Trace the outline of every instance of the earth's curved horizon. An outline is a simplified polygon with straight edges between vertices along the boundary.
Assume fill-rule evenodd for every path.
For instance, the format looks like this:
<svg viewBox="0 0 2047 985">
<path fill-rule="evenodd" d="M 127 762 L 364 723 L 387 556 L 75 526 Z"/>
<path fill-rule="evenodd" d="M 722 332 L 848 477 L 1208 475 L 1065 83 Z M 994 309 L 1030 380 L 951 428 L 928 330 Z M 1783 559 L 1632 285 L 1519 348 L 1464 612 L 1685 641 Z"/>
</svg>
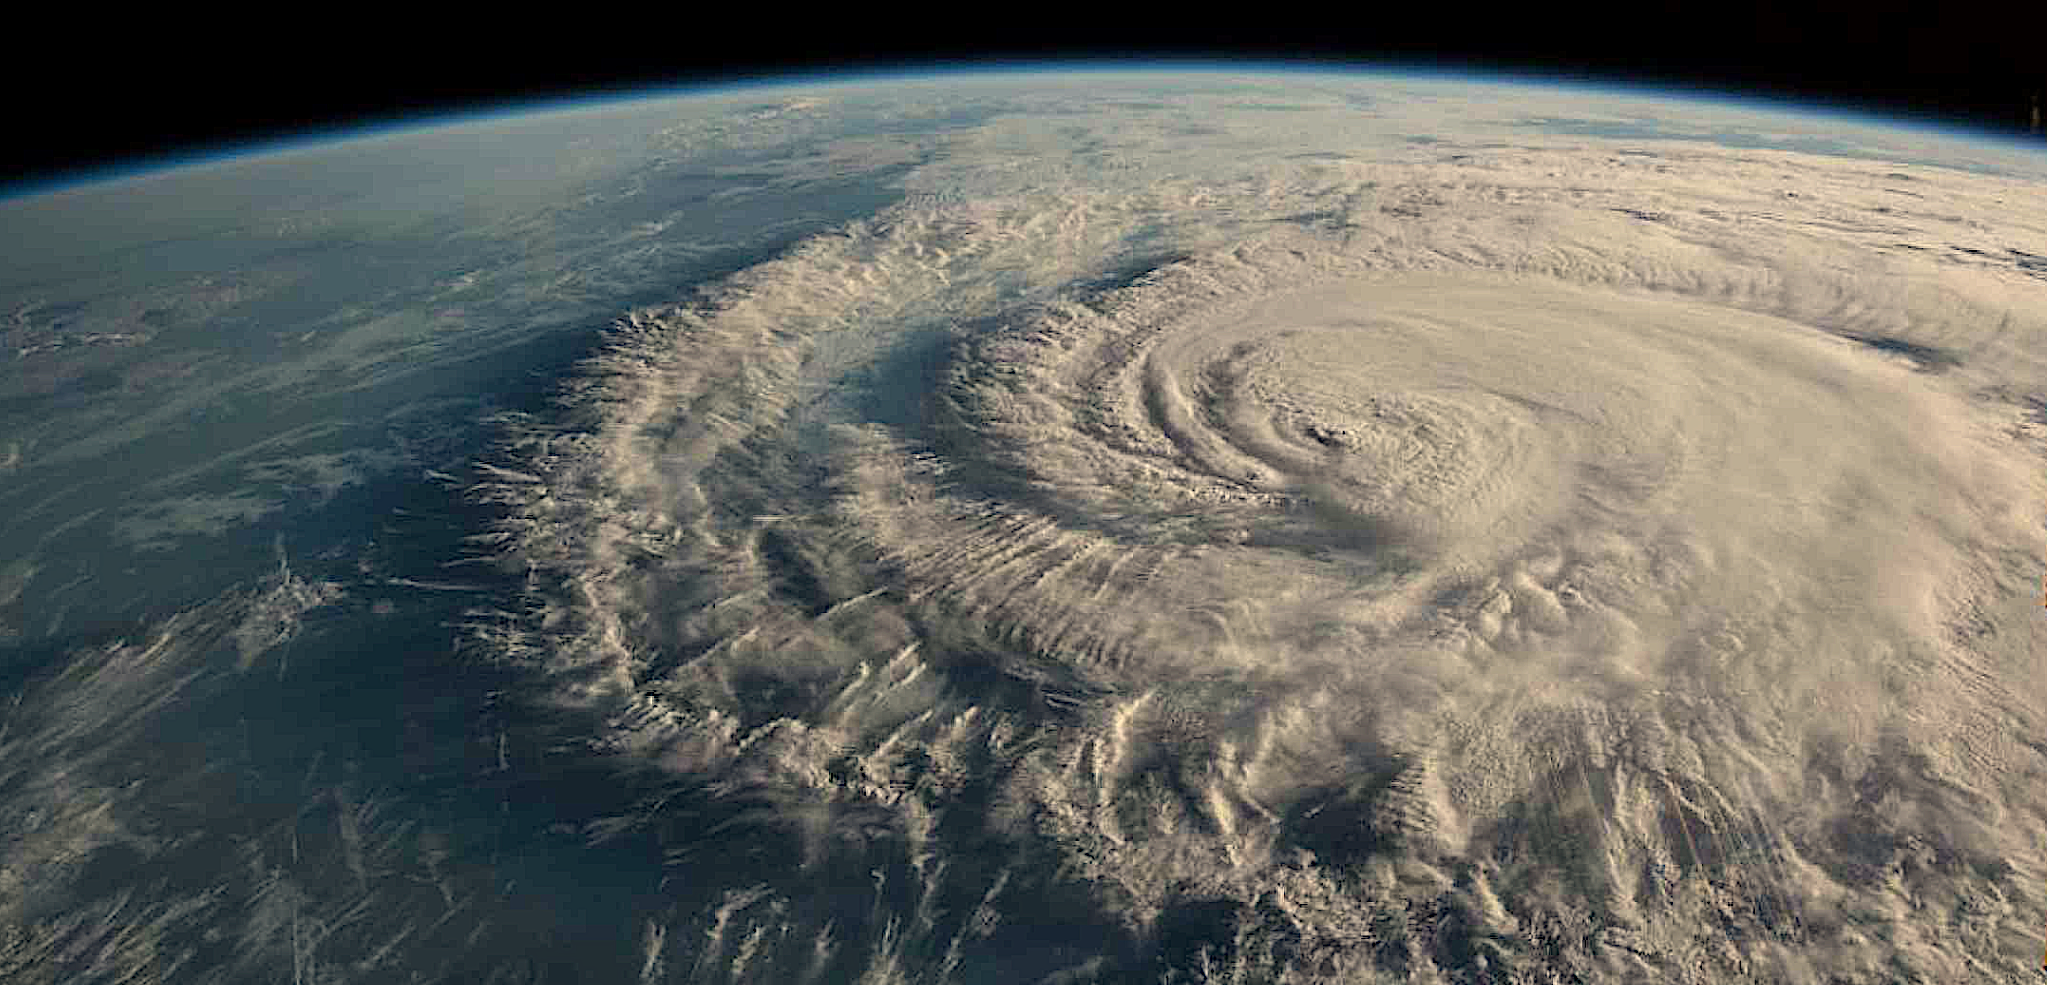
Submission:
<svg viewBox="0 0 2047 985">
<path fill-rule="evenodd" d="M 1993 982 L 2037 973 L 2047 916 L 2047 148 L 1735 99 L 1441 76 L 1129 71 L 972 74 L 765 86 L 447 122 L 0 200 L 7 347 L 0 379 L 0 979 L 28 982 Z"/>
</svg>

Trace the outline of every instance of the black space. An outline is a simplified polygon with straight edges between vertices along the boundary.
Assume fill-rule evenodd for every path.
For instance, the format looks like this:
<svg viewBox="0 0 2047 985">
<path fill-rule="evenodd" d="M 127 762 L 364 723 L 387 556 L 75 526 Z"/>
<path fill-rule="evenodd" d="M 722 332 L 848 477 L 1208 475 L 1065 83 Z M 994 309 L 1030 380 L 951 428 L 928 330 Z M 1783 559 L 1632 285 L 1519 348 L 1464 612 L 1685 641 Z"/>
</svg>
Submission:
<svg viewBox="0 0 2047 985">
<path fill-rule="evenodd" d="M 1142 4 L 1102 27 L 1100 7 L 1079 18 L 1048 6 L 952 11 L 952 38 L 867 5 L 837 8 L 820 23 L 781 7 L 718 6 L 716 18 L 682 16 L 606 29 L 576 26 L 582 20 L 613 22 L 600 11 L 560 11 L 508 29 L 504 10 L 476 22 L 427 28 L 414 23 L 343 18 L 343 25 L 291 18 L 267 25 L 186 23 L 132 27 L 110 42 L 103 26 L 77 23 L 23 49 L 43 49 L 0 70 L 14 113 L 0 157 L 0 185 L 39 181 L 315 129 L 343 128 L 526 101 L 660 85 L 736 82 L 801 72 L 818 74 L 1047 59 L 1250 59 L 1327 66 L 1386 64 L 1498 70 L 1740 92 L 2019 134 L 2028 131 L 2034 99 L 2047 99 L 2047 4 L 1978 4 L 1901 0 L 1644 0 L 1628 5 L 1405 3 L 1223 9 Z"/>
</svg>

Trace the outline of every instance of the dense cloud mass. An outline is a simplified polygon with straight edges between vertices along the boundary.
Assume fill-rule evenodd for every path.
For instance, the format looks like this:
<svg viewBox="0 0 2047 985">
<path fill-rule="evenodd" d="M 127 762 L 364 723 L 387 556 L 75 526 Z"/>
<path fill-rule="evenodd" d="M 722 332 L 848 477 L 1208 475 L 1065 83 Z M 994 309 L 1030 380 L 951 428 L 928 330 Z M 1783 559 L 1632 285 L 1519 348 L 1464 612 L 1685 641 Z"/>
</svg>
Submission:
<svg viewBox="0 0 2047 985">
<path fill-rule="evenodd" d="M 509 505 L 506 556 L 530 569 L 531 618 L 495 638 L 552 703 L 603 719 L 596 744 L 625 766 L 670 777 L 662 801 L 592 831 L 649 826 L 674 842 L 680 918 L 648 946 L 687 980 L 1056 981 L 1962 981 L 2013 975 L 2036 959 L 2047 845 L 2047 651 L 2036 603 L 2047 542 L 2047 280 L 2047 212 L 2017 179 L 1769 150 L 1635 149 L 1529 135 L 1524 141 L 1265 159 L 1228 178 L 1166 168 L 1086 182 L 1060 171 L 1032 189 L 1005 175 L 913 200 L 668 307 L 633 312 L 550 420 L 521 420 L 489 495 Z M 743 841 L 764 851 L 739 877 L 707 858 Z"/>
</svg>

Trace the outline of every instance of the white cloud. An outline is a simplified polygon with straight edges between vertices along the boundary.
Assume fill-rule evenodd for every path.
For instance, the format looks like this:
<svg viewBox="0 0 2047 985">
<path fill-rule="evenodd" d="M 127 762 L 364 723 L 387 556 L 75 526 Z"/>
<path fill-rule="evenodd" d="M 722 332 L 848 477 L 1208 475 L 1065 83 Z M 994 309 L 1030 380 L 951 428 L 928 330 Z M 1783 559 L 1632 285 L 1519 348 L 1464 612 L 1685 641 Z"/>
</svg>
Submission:
<svg viewBox="0 0 2047 985">
<path fill-rule="evenodd" d="M 2029 960 L 2005 945 L 2042 917 L 2041 754 L 2009 739 L 2047 725 L 2047 643 L 2031 605 L 2047 550 L 2040 450 L 2010 424 L 2047 382 L 2047 285 L 2015 259 L 2047 251 L 2047 218 L 2012 178 L 1914 170 L 1779 151 L 1547 138 L 1524 130 L 1513 143 L 1360 146 L 1353 160 L 1248 164 L 1203 142 L 1162 175 L 1074 175 L 1064 156 L 1052 191 L 1018 192 L 1016 173 L 946 171 L 957 186 L 739 275 L 700 303 L 634 315 L 515 467 L 544 479 L 494 489 L 518 505 L 514 554 L 550 572 L 537 595 L 555 628 L 524 645 L 563 702 L 615 708 L 613 748 L 768 808 L 761 820 L 799 830 L 805 867 L 889 843 L 916 862 L 908 912 L 987 890 L 986 837 L 1015 865 L 1056 872 L 990 906 L 1006 927 L 1069 884 L 1168 958 L 1176 922 L 1211 911 L 1247 962 L 1395 970 L 1488 953 L 1496 966 L 1701 968 L 1702 980 L 1846 973 L 1880 959 L 1931 971 Z M 1904 907 L 1931 900 L 2012 900 L 1993 929 Z M 1310 145 L 1339 139 L 1292 118 L 1215 124 Z M 956 922 L 907 926 L 945 955 L 964 947 Z M 927 408 L 874 424 L 860 410 L 876 401 Z M 1969 237 L 2016 253 L 1950 251 Z"/>
</svg>

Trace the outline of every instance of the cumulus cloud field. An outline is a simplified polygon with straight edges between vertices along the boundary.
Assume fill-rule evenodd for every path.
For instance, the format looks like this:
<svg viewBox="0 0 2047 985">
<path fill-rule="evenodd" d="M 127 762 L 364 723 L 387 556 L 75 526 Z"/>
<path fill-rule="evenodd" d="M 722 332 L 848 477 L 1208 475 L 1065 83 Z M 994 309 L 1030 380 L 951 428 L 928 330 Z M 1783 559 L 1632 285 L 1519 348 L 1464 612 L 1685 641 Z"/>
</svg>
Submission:
<svg viewBox="0 0 2047 985">
<path fill-rule="evenodd" d="M 497 516 L 473 548 L 524 586 L 469 610 L 465 658 L 507 674 L 508 722 L 548 721 L 555 754 L 644 794 L 628 806 L 556 805 L 580 843 L 657 845 L 661 889 L 639 909 L 627 963 L 640 982 L 1943 982 L 2020 980 L 2038 964 L 2047 923 L 2047 622 L 2047 166 L 1996 148 L 1728 108 L 1527 88 L 1131 86 L 1099 82 L 1017 96 L 1016 109 L 955 130 L 907 180 L 907 200 L 665 304 L 626 311 L 547 411 L 498 419 L 502 443 L 469 493 Z M 264 597 L 294 619 L 329 590 L 281 576 Z M 383 927 L 383 962 L 437 932 L 424 918 Z M 555 981 L 529 962 L 493 981 Z M 331 981 L 393 967 L 359 956 Z M 336 794 L 342 817 L 374 813 Z"/>
</svg>

